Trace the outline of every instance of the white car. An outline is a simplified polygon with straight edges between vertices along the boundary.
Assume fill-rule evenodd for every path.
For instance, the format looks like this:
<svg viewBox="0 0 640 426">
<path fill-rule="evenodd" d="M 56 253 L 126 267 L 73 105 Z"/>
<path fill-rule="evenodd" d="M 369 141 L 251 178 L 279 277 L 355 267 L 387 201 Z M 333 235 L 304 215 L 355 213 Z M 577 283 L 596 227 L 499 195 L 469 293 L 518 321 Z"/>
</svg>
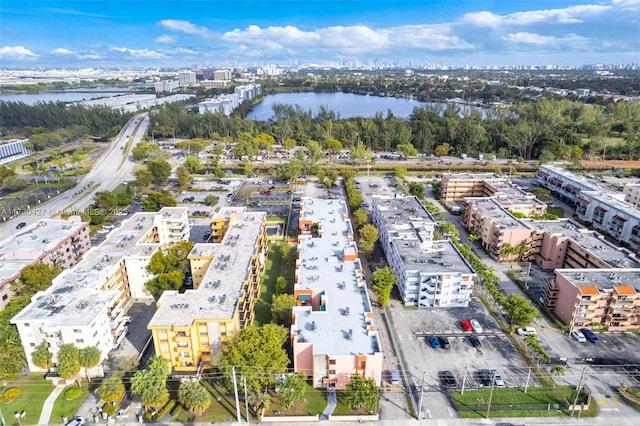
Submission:
<svg viewBox="0 0 640 426">
<path fill-rule="evenodd" d="M 108 229 L 101 229 L 96 232 L 99 234 L 106 234 L 110 232 L 110 230 Z"/>
<path fill-rule="evenodd" d="M 571 333 L 571 337 L 577 341 L 581 343 L 585 343 L 586 341 L 586 339 L 583 333 L 578 330 L 572 330 Z"/>
<path fill-rule="evenodd" d="M 474 332 L 477 333 L 482 333 L 483 331 L 483 329 L 481 325 L 477 320 L 473 319 L 471 319 L 470 322 Z"/>
<path fill-rule="evenodd" d="M 82 417 L 77 417 L 67 422 L 65 426 L 82 426 L 86 424 L 86 420 Z"/>
<path fill-rule="evenodd" d="M 524 328 L 518 328 L 516 332 L 517 332 L 517 334 L 521 336 L 532 335 L 537 335 L 537 331 L 535 328 L 531 327 L 526 327 Z"/>
</svg>

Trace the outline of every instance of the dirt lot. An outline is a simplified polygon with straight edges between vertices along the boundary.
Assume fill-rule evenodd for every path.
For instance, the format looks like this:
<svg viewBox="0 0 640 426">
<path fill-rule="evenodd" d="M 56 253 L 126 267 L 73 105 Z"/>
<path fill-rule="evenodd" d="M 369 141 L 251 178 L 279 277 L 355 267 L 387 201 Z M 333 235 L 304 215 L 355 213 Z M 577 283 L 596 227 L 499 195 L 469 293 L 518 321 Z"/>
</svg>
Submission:
<svg viewBox="0 0 640 426">
<path fill-rule="evenodd" d="M 600 161 L 582 160 L 581 165 L 586 168 L 595 169 L 599 169 L 622 168 L 620 169 L 629 168 L 640 168 L 640 161 L 613 160 Z"/>
</svg>

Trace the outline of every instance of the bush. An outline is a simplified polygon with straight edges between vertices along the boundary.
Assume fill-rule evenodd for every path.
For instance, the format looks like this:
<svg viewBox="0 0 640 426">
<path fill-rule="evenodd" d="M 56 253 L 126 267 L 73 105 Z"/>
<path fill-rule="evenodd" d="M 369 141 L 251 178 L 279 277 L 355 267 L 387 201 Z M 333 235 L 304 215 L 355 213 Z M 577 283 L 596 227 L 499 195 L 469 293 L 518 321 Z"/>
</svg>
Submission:
<svg viewBox="0 0 640 426">
<path fill-rule="evenodd" d="M 82 391 L 79 387 L 71 387 L 65 391 L 65 399 L 68 400 L 72 400 L 77 398 L 81 395 Z"/>
<path fill-rule="evenodd" d="M 20 396 L 20 391 L 17 387 L 13 387 L 3 391 L 5 392 L 0 395 L 0 402 L 6 403 L 7 404 L 12 402 Z"/>
<path fill-rule="evenodd" d="M 164 416 L 172 410 L 176 404 L 176 400 L 171 400 L 156 414 L 155 418 L 160 421 Z"/>
<path fill-rule="evenodd" d="M 109 416 L 114 416 L 117 406 L 116 404 L 111 403 L 107 403 L 103 405 L 102 409 L 102 413 L 105 414 L 105 413 Z"/>
</svg>

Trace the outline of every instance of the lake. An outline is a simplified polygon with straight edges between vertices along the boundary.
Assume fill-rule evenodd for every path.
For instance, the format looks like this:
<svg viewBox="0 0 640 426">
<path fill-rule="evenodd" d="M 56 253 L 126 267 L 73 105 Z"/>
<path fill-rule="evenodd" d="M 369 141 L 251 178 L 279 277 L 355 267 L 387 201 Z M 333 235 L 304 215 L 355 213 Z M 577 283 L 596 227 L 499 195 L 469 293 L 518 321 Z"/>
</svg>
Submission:
<svg viewBox="0 0 640 426">
<path fill-rule="evenodd" d="M 415 107 L 426 106 L 430 104 L 409 99 L 360 95 L 344 93 L 324 93 L 306 92 L 304 93 L 290 93 L 269 95 L 249 113 L 246 118 L 261 121 L 266 121 L 273 117 L 272 105 L 277 104 L 299 105 L 306 111 L 312 110 L 314 117 L 322 105 L 333 111 L 342 118 L 349 118 L 358 116 L 365 117 L 374 117 L 376 113 L 382 113 L 383 117 L 387 117 L 387 111 L 391 110 L 394 116 L 406 118 L 412 113 Z"/>
</svg>

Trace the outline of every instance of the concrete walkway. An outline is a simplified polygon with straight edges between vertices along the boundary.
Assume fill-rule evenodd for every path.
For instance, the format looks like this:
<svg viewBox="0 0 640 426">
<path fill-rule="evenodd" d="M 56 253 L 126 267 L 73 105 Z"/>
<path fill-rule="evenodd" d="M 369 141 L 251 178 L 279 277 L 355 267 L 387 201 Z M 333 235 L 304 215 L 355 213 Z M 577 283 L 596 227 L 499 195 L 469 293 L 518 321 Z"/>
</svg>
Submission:
<svg viewBox="0 0 640 426">
<path fill-rule="evenodd" d="M 322 414 L 320 417 L 322 419 L 328 419 L 333 413 L 337 405 L 337 397 L 335 389 L 332 389 L 327 391 L 327 405 Z"/>
<path fill-rule="evenodd" d="M 44 403 L 38 423 L 40 425 L 44 425 L 48 424 L 50 419 L 54 403 L 58 397 L 66 387 L 66 385 L 57 385 L 51 393 L 47 398 Z"/>
</svg>

